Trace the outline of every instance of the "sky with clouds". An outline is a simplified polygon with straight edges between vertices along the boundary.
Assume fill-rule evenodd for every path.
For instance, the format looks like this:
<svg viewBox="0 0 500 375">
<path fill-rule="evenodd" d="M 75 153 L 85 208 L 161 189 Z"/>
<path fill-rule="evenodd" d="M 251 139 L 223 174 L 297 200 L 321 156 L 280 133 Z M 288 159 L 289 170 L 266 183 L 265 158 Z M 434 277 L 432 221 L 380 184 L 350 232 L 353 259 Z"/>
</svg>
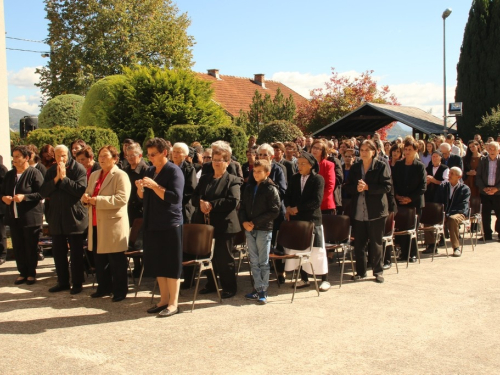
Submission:
<svg viewBox="0 0 500 375">
<path fill-rule="evenodd" d="M 237 0 L 177 0 L 179 12 L 187 12 L 192 22 L 188 32 L 197 40 L 193 50 L 194 70 L 200 72 L 215 68 L 223 75 L 251 77 L 256 73 L 264 73 L 266 78 L 282 82 L 308 98 L 310 89 L 322 87 L 330 77 L 332 67 L 344 75 L 355 76 L 367 70 L 374 70 L 373 75 L 380 85 L 388 85 L 402 105 L 416 106 L 441 117 L 443 113 L 443 27 L 442 12 L 447 8 L 454 10 L 446 22 L 446 49 L 447 101 L 453 101 L 456 83 L 456 68 L 465 27 L 472 0 L 421 0 L 417 2 L 394 0 L 348 2 L 337 0 L 314 0 L 306 2 L 299 0 Z M 40 92 L 34 85 L 38 80 L 34 70 L 46 64 L 47 60 L 40 55 L 49 48 L 41 43 L 7 39 L 7 47 L 35 51 L 31 52 L 7 50 L 9 106 L 35 114 L 39 112 Z M 48 35 L 43 2 L 30 0 L 28 13 L 25 1 L 4 0 L 7 37 L 43 41 Z"/>
</svg>

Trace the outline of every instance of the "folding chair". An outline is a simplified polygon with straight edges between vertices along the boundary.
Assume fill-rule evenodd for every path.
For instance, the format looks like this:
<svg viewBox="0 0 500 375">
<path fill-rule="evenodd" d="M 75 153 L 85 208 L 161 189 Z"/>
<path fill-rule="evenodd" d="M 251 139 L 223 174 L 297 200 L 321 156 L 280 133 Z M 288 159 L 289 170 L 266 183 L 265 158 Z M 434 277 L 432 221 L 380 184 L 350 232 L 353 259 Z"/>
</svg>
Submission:
<svg viewBox="0 0 500 375">
<path fill-rule="evenodd" d="M 239 274 L 241 266 L 242 263 L 244 258 L 247 258 L 248 263 L 249 262 L 248 253 L 248 249 L 245 232 L 243 229 L 242 231 L 238 232 L 235 237 L 233 243 L 233 247 L 234 251 L 238 253 L 238 260 L 239 258 L 236 274 Z M 249 268 L 250 270 L 250 265 Z"/>
<path fill-rule="evenodd" d="M 478 235 L 479 229 L 484 243 L 486 243 L 482 219 L 482 205 L 479 197 L 475 196 L 470 198 L 470 216 L 471 224 L 476 224 L 475 246 L 477 246 L 478 240 Z M 471 230 L 472 232 L 472 227 Z"/>
<path fill-rule="evenodd" d="M 463 228 L 462 233 L 461 250 L 459 251 L 463 252 L 463 251 L 465 240 L 466 233 L 469 233 L 471 242 L 472 252 L 473 250 L 474 252 L 475 248 L 473 237 L 472 227 L 471 214 L 471 210 L 469 209 L 468 215 L 466 219 L 462 221 L 459 225 L 459 233 L 460 231 L 460 227 L 462 227 Z"/>
<path fill-rule="evenodd" d="M 391 251 L 393 259 L 394 257 L 394 262 L 396 266 L 397 273 L 399 273 L 398 266 L 396 251 L 394 241 L 395 216 L 394 212 L 390 212 L 386 219 L 386 223 L 385 228 L 384 235 L 382 239 L 383 241 L 383 258 L 384 260 L 388 245 L 391 246 Z"/>
<path fill-rule="evenodd" d="M 281 224 L 276 236 L 275 247 L 279 244 L 280 245 L 287 249 L 297 251 L 297 253 L 284 255 L 270 254 L 270 260 L 272 261 L 274 270 L 278 277 L 275 261 L 278 260 L 297 259 L 299 262 L 295 278 L 294 289 L 291 300 L 293 302 L 299 275 L 302 265 L 309 263 L 311 266 L 317 293 L 319 298 L 319 289 L 313 265 L 310 259 L 314 240 L 314 223 L 303 221 L 284 221 Z M 280 287 L 279 280 L 277 285 Z"/>
<path fill-rule="evenodd" d="M 217 286 L 215 274 L 213 268 L 212 260 L 214 251 L 215 240 L 213 239 L 214 231 L 214 227 L 210 225 L 200 224 L 183 224 L 183 252 L 195 256 L 197 259 L 182 262 L 182 266 L 191 266 L 199 268 L 196 285 L 194 293 L 191 312 L 194 310 L 195 303 L 197 296 L 201 275 L 204 270 L 210 270 Z M 216 287 L 219 303 L 222 303 L 220 292 L 218 287 Z"/>
<path fill-rule="evenodd" d="M 425 206 L 422 210 L 422 214 L 420 219 L 420 223 L 422 226 L 417 230 L 422 232 L 431 231 L 435 234 L 434 250 L 432 254 L 432 262 L 436 252 L 440 234 L 443 238 L 445 244 L 446 254 L 449 258 L 444 229 L 445 223 L 445 212 L 443 204 L 430 202 L 426 202 Z"/>
<path fill-rule="evenodd" d="M 129 240 L 129 247 L 125 254 L 128 259 L 128 267 L 130 272 L 132 276 L 132 280 L 135 286 L 135 278 L 130 263 L 132 259 L 140 259 L 142 264 L 139 280 L 136 289 L 136 294 L 137 296 L 137 291 L 141 283 L 143 275 L 144 267 L 142 260 L 143 260 L 143 249 L 135 249 L 135 245 L 142 227 L 143 222 L 143 218 L 136 218 L 133 223 L 130 231 Z"/>
<path fill-rule="evenodd" d="M 417 248 L 417 257 L 420 264 L 420 254 L 418 250 L 417 235 L 417 226 L 418 218 L 416 214 L 416 208 L 412 207 L 398 206 L 398 211 L 395 217 L 395 228 L 394 237 L 404 235 L 410 236 L 408 252 L 407 267 L 408 269 L 412 243 L 413 239 Z"/>
<path fill-rule="evenodd" d="M 342 250 L 342 266 L 340 276 L 340 284 L 339 289 L 342 285 L 344 273 L 345 257 L 348 252 L 350 256 L 351 266 L 354 277 L 355 271 L 353 255 L 352 255 L 354 248 L 351 244 L 351 229 L 349 216 L 345 215 L 322 215 L 322 221 L 325 240 L 325 247 L 327 252 L 337 252 L 337 250 Z"/>
</svg>

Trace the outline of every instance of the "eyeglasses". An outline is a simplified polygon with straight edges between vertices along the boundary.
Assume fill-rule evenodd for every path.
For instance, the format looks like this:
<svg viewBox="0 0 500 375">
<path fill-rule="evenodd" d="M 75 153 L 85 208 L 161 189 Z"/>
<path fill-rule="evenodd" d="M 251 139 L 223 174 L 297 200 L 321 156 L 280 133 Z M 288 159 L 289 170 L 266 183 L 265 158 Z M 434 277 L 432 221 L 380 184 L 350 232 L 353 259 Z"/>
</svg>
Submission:
<svg viewBox="0 0 500 375">
<path fill-rule="evenodd" d="M 322 148 L 317 146 L 313 146 L 312 149 L 313 150 L 323 151 L 322 150 Z"/>
<path fill-rule="evenodd" d="M 133 154 L 131 155 L 125 155 L 125 158 L 129 159 L 134 158 L 139 155 Z"/>
<path fill-rule="evenodd" d="M 219 160 L 214 160 L 213 158 L 212 163 L 221 163 L 225 162 L 225 161 L 221 159 Z"/>
<path fill-rule="evenodd" d="M 212 157 L 210 156 L 203 156 L 203 159 L 212 159 Z"/>
<path fill-rule="evenodd" d="M 268 157 L 268 154 L 267 153 L 263 154 L 260 154 L 259 152 L 258 156 L 261 157 Z"/>
<path fill-rule="evenodd" d="M 148 152 L 148 158 L 152 158 L 156 157 L 159 153 L 160 152 L 154 152 L 156 153 L 154 153 L 149 154 Z"/>
</svg>

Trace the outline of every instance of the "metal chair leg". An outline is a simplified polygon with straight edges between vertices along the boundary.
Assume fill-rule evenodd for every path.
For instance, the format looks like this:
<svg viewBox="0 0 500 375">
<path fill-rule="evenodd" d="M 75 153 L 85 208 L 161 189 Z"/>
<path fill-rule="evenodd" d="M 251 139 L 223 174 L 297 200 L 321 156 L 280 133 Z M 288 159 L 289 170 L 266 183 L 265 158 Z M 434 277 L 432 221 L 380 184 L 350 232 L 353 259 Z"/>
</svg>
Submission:
<svg viewBox="0 0 500 375">
<path fill-rule="evenodd" d="M 318 285 L 317 280 L 314 269 L 312 262 L 311 263 L 309 259 L 309 263 L 311 266 L 312 271 L 315 284 L 315 285 L 317 292 L 319 298 L 320 295 L 319 289 Z"/>
<path fill-rule="evenodd" d="M 219 303 L 222 303 L 222 300 L 220 292 L 219 287 L 212 264 L 210 264 L 210 267 L 212 275 L 213 276 L 215 285 L 219 300 Z"/>
<path fill-rule="evenodd" d="M 273 267 L 276 277 L 276 279 L 279 289 L 281 286 L 279 280 L 279 279 L 275 263 L 275 261 L 276 260 L 272 259 Z"/>
<path fill-rule="evenodd" d="M 303 258 L 299 257 L 299 263 L 296 275 L 294 286 L 294 290 L 292 296 L 291 303 L 293 303 L 294 297 L 296 291 L 296 287 L 297 285 L 298 279 L 302 265 L 302 259 Z"/>
<path fill-rule="evenodd" d="M 155 279 L 154 287 L 152 293 L 151 300 L 151 304 L 153 303 L 155 292 L 157 284 L 158 284 L 157 279 Z"/>
<path fill-rule="evenodd" d="M 141 268 L 141 271 L 138 284 L 136 287 L 135 297 L 137 297 L 138 291 L 142 281 L 144 269 L 144 263 Z"/>
<path fill-rule="evenodd" d="M 197 296 L 199 285 L 199 284 L 201 277 L 202 270 L 202 266 L 203 265 L 199 264 L 199 272 L 198 276 L 194 293 L 193 299 L 191 312 L 195 311 L 194 310 L 195 303 Z M 195 274 L 196 268 L 193 272 L 193 276 Z"/>
</svg>

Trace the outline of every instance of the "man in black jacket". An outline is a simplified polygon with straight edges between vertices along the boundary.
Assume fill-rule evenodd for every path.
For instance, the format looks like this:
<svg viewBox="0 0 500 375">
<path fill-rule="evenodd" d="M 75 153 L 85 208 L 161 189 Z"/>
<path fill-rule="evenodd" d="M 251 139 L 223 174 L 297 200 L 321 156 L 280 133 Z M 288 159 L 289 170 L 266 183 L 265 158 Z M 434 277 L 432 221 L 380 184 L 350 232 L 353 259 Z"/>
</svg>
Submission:
<svg viewBox="0 0 500 375">
<path fill-rule="evenodd" d="M 6 236 L 6 229 L 4 224 L 5 206 L 6 205 L 0 204 L 0 265 L 6 262 L 6 257 L 7 245 Z M 0 164 L 0 191 L 5 176 L 8 171 L 1 161 Z"/>
<path fill-rule="evenodd" d="M 84 280 L 83 253 L 84 232 L 88 225 L 88 219 L 87 210 L 80 200 L 85 191 L 87 184 L 86 171 L 84 167 L 71 158 L 68 148 L 64 145 L 59 145 L 54 148 L 56 163 L 47 172 L 40 193 L 46 200 L 46 218 L 52 238 L 53 244 L 52 248 L 58 281 L 54 287 L 50 288 L 48 292 L 58 292 L 70 289 L 70 276 L 67 256 L 69 243 L 70 251 L 72 286 L 70 294 L 79 294 L 82 290 L 82 284 Z"/>
<path fill-rule="evenodd" d="M 461 222 L 465 220 L 469 210 L 469 203 L 471 192 L 469 187 L 461 182 L 462 172 L 458 167 L 452 167 L 449 172 L 449 180 L 442 183 L 436 192 L 434 202 L 444 204 L 445 212 L 445 224 L 449 232 L 453 250 L 453 255 L 460 258 L 461 254 L 459 240 L 459 226 Z M 436 238 L 434 233 L 430 231 L 425 231 L 425 242 L 428 248 L 422 253 L 433 253 L 435 249 Z"/>
<path fill-rule="evenodd" d="M 439 148 L 442 154 L 442 159 L 441 164 L 447 165 L 450 169 L 455 166 L 459 168 L 463 171 L 463 162 L 461 157 L 460 156 L 451 154 L 451 146 L 447 143 L 442 143 Z"/>
</svg>

